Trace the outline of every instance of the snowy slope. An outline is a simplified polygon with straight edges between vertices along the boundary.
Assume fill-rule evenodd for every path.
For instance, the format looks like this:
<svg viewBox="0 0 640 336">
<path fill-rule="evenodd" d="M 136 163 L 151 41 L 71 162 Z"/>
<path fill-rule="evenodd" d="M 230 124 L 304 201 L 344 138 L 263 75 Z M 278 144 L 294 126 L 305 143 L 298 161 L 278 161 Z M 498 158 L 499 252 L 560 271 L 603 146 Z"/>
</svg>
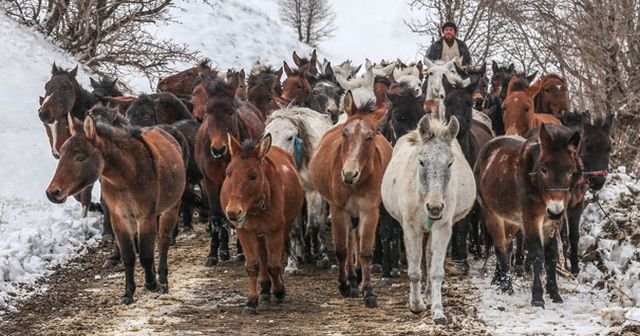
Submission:
<svg viewBox="0 0 640 336">
<path fill-rule="evenodd" d="M 44 275 L 49 274 L 47 269 L 70 259 L 86 245 L 96 244 L 100 233 L 99 217 L 94 214 L 85 219 L 79 219 L 80 207 L 73 199 L 63 205 L 54 205 L 47 200 L 44 193 L 57 165 L 51 154 L 44 128 L 37 116 L 38 96 L 44 94 L 44 83 L 49 79 L 52 61 L 63 67 L 75 66 L 74 60 L 34 32 L 19 26 L 0 12 L 0 34 L 3 38 L 3 51 L 0 55 L 0 72 L 4 76 L 0 82 L 0 144 L 0 156 L 1 160 L 0 173 L 2 179 L 0 190 L 0 316 L 18 298 L 28 294 L 28 286 Z M 80 68 L 79 77 L 84 84 L 88 83 L 88 76 Z"/>
</svg>

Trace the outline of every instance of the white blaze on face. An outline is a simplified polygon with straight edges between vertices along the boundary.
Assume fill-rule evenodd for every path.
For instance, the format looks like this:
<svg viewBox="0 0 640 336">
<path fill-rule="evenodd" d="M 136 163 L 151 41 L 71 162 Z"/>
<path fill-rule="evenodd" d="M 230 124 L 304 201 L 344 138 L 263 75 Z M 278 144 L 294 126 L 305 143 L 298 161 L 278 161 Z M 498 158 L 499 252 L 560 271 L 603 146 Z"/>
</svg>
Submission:
<svg viewBox="0 0 640 336">
<path fill-rule="evenodd" d="M 565 208 L 564 206 L 564 202 L 560 200 L 548 200 L 546 204 L 546 208 L 549 213 L 556 215 L 558 215 L 564 212 Z"/>
<path fill-rule="evenodd" d="M 55 155 L 60 156 L 60 154 L 58 150 L 57 149 L 57 126 L 58 122 L 57 120 L 52 123 L 48 124 L 44 124 L 49 128 L 51 135 L 52 139 L 51 141 L 52 151 Z"/>
<path fill-rule="evenodd" d="M 41 105 L 42 106 L 46 105 L 49 99 L 51 98 L 52 94 L 51 94 L 47 96 L 46 96 L 43 101 Z"/>
</svg>

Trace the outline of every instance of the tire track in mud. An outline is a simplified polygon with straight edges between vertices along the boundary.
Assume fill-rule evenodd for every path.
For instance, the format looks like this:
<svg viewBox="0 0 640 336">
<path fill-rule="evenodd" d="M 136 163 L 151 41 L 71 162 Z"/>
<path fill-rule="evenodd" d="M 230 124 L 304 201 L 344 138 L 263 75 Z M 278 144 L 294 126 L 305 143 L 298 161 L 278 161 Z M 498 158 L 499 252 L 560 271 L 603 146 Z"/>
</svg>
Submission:
<svg viewBox="0 0 640 336">
<path fill-rule="evenodd" d="M 260 303 L 257 316 L 246 316 L 241 314 L 245 300 L 247 281 L 244 266 L 234 261 L 222 263 L 212 269 L 203 266 L 208 250 L 208 235 L 201 227 L 197 227 L 197 235 L 179 237 L 178 244 L 169 251 L 169 294 L 161 297 L 143 289 L 143 272 L 138 263 L 136 270 L 137 288 L 132 306 L 122 306 L 118 302 L 124 288 L 124 274 L 121 266 L 111 269 L 102 269 L 101 265 L 110 252 L 107 246 L 92 249 L 63 268 L 58 269 L 44 284 L 49 288 L 45 293 L 36 295 L 21 304 L 19 312 L 8 314 L 0 321 L 0 334 L 5 335 L 242 335 L 258 333 L 264 335 L 468 335 L 488 334 L 483 322 L 479 320 L 471 298 L 464 296 L 474 288 L 470 278 L 446 278 L 443 284 L 443 302 L 449 322 L 448 326 L 436 326 L 432 324 L 429 311 L 419 315 L 411 314 L 407 308 L 408 292 L 408 280 L 405 273 L 390 286 L 377 286 L 373 289 L 378 296 L 379 308 L 365 309 L 362 299 L 341 298 L 337 289 L 337 271 L 316 270 L 313 265 L 305 265 L 297 276 L 285 276 L 287 295 L 284 303 L 279 305 Z M 374 281 L 379 281 L 379 275 L 374 275 Z"/>
</svg>

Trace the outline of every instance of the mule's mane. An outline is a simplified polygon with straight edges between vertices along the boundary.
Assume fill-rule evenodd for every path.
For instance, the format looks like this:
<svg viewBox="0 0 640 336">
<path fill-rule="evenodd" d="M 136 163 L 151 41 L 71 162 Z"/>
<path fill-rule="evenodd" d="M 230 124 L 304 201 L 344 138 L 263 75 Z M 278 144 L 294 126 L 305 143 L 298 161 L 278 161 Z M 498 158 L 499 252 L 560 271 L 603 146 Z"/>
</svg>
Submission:
<svg viewBox="0 0 640 336">
<path fill-rule="evenodd" d="M 242 159 L 245 159 L 251 157 L 256 148 L 258 144 L 258 140 L 250 139 L 249 138 L 244 140 L 243 139 L 241 152 L 240 154 Z"/>
<path fill-rule="evenodd" d="M 518 77 L 512 77 L 510 81 L 509 82 L 508 88 L 508 92 L 526 92 L 530 86 L 529 83 L 526 79 Z"/>
<path fill-rule="evenodd" d="M 392 83 L 390 79 L 384 76 L 376 76 L 375 75 L 374 84 L 380 83 L 391 87 Z"/>
<path fill-rule="evenodd" d="M 429 118 L 430 131 L 433 135 L 427 142 L 433 139 L 438 138 L 442 138 L 448 136 L 448 131 L 449 125 L 444 120 L 433 118 Z M 419 129 L 417 129 L 406 134 L 407 141 L 414 146 L 423 144 L 423 140 L 420 134 Z"/>
<path fill-rule="evenodd" d="M 302 148 L 301 155 L 303 167 L 307 165 L 313 154 L 312 141 L 309 130 L 310 125 L 306 122 L 305 122 L 303 118 L 312 118 L 324 120 L 326 122 L 330 122 L 328 116 L 320 114 L 317 112 L 307 108 L 295 107 L 289 107 L 291 108 L 286 108 L 276 111 L 269 116 L 268 116 L 265 124 L 267 125 L 278 119 L 286 120 L 292 123 L 298 132 L 298 136 L 302 141 Z"/>
<path fill-rule="evenodd" d="M 557 80 L 563 83 L 565 83 L 565 79 L 560 75 L 555 73 L 551 73 L 540 76 L 542 77 L 538 80 L 542 83 L 545 84 L 550 80 Z"/>
<path fill-rule="evenodd" d="M 95 123 L 96 128 L 96 132 L 101 138 L 110 142 L 114 144 L 120 148 L 125 148 L 127 144 L 130 139 L 142 140 L 142 132 L 141 128 L 136 126 L 126 125 L 122 127 L 114 127 L 110 125 L 97 120 Z"/>
<path fill-rule="evenodd" d="M 267 85 L 265 84 L 272 85 L 275 75 L 275 73 L 271 67 L 267 67 L 263 72 L 255 74 L 250 74 L 247 81 L 247 86 L 250 88 L 256 87 L 262 85 Z"/>
<path fill-rule="evenodd" d="M 198 67 L 208 70 L 212 70 L 211 67 L 211 59 L 207 58 L 203 58 L 198 64 Z"/>
</svg>

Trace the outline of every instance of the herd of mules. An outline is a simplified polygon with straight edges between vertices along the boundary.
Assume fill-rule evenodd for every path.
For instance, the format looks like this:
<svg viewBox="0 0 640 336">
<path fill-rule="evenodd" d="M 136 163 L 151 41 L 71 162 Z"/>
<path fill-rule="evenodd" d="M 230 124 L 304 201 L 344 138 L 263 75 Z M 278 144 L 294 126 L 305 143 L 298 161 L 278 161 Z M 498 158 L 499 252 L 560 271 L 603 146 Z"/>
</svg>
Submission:
<svg viewBox="0 0 640 336">
<path fill-rule="evenodd" d="M 294 274 L 301 261 L 322 269 L 338 264 L 338 292 L 345 297 L 363 297 L 366 308 L 378 306 L 370 273 L 381 271 L 383 284 L 398 276 L 401 262 L 407 266 L 410 285 L 409 309 L 416 313 L 426 310 L 426 297 L 435 323 L 447 323 L 441 299 L 443 277 L 469 273 L 468 254 L 487 259 L 492 246 L 498 259 L 492 283 L 505 293 L 513 293 L 511 273 L 533 272 L 532 305 L 544 307 L 544 290 L 554 302 L 562 302 L 556 280 L 556 267 L 579 273 L 579 224 L 586 190 L 601 190 L 607 175 L 612 114 L 571 111 L 566 79 L 554 73 L 541 76 L 517 72 L 513 64 L 504 67 L 492 62 L 492 78 L 487 77 L 486 64 L 462 67 L 454 60 L 446 63 L 427 60 L 408 65 L 400 61 L 373 63 L 367 60 L 363 69 L 347 61 L 335 66 L 326 60 L 318 62 L 315 51 L 308 59 L 293 53 L 294 68 L 286 62 L 278 69 L 257 63 L 247 75 L 243 70 L 220 72 L 206 62 L 160 80 L 157 93 L 127 96 L 118 91 L 116 80 L 91 81 L 91 93 L 76 81 L 77 68 L 68 71 L 54 65 L 38 113 L 49 137 L 52 153 L 59 163 L 45 194 L 54 204 L 74 195 L 82 204 L 83 214 L 94 208 L 104 212 L 104 237 L 115 237 L 116 247 L 106 264 L 124 263 L 126 281 L 121 303 L 131 304 L 135 292 L 134 271 L 136 253 L 145 272 L 145 289 L 168 293 L 168 251 L 178 232 L 179 220 L 185 232 L 191 230 L 194 210 L 207 219 L 211 240 L 206 266 L 230 259 L 229 239 L 234 233 L 238 237 L 236 259 L 244 261 L 249 282 L 245 313 L 255 313 L 260 300 L 282 302 L 286 294 L 283 273 Z M 91 187 L 101 181 L 101 206 L 91 203 Z M 540 279 L 543 267 L 546 273 L 545 290 Z M 156 243 L 159 257 L 157 278 L 155 262 Z M 427 274 L 424 288 L 422 270 Z"/>
</svg>

